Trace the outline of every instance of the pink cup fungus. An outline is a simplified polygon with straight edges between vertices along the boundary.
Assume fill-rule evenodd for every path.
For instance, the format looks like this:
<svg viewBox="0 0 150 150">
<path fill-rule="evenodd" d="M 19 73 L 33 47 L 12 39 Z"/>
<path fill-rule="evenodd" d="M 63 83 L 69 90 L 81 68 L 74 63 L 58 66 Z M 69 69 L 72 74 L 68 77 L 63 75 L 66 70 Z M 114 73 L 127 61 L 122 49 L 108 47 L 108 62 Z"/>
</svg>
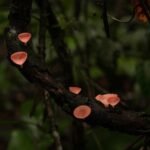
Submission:
<svg viewBox="0 0 150 150">
<path fill-rule="evenodd" d="M 31 33 L 27 32 L 22 33 L 18 34 L 18 39 L 25 44 L 31 39 Z"/>
<path fill-rule="evenodd" d="M 81 105 L 77 107 L 76 107 L 73 112 L 74 117 L 76 117 L 78 119 L 84 119 L 88 117 L 91 113 L 91 108 L 89 106 L 85 105 Z"/>
<path fill-rule="evenodd" d="M 74 86 L 70 86 L 69 89 L 69 91 L 75 94 L 79 94 L 80 93 L 82 89 L 80 87 Z"/>
<path fill-rule="evenodd" d="M 117 94 L 102 94 L 104 95 L 99 94 L 94 98 L 98 101 L 99 101 L 104 104 L 105 107 L 108 107 L 110 104 L 113 108 L 114 107 L 120 102 L 120 99 Z"/>
<path fill-rule="evenodd" d="M 11 54 L 10 58 L 12 62 L 18 65 L 22 66 L 25 62 L 28 56 L 26 52 L 22 51 L 17 51 L 19 52 L 14 52 L 16 53 Z"/>
</svg>

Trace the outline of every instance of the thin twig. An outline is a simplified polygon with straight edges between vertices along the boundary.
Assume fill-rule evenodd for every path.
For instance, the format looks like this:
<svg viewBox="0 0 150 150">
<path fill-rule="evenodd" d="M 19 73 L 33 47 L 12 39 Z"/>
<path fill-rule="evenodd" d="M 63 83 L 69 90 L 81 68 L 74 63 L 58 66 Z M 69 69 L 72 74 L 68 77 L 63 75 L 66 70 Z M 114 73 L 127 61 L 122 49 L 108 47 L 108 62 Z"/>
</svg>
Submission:
<svg viewBox="0 0 150 150">
<path fill-rule="evenodd" d="M 50 104 L 49 95 L 48 91 L 46 90 L 44 90 L 44 101 L 46 112 L 46 116 L 49 121 L 50 125 L 51 125 L 50 127 L 50 131 L 53 137 L 56 149 L 57 150 L 63 150 L 62 144 L 61 144 L 59 132 L 57 130 L 55 121 L 52 108 Z M 41 2 L 40 13 L 40 21 L 39 38 L 39 55 L 40 57 L 42 62 L 45 62 L 45 56 L 46 56 L 45 52 L 46 36 L 46 18 L 47 20 L 46 14 L 46 10 L 47 4 L 45 0 L 44 0 Z"/>
<path fill-rule="evenodd" d="M 45 10 L 46 6 L 46 1 L 44 0 L 41 2 L 40 14 L 39 29 L 39 44 L 38 49 L 39 55 L 41 59 L 42 62 L 44 62 L 46 54 L 45 56 L 45 50 L 46 38 L 45 40 L 46 34 L 46 8 Z"/>
<path fill-rule="evenodd" d="M 138 142 L 139 144 L 139 140 L 140 142 L 143 138 L 143 136 L 138 136 L 135 141 L 128 145 L 124 150 L 131 150 Z"/>
<path fill-rule="evenodd" d="M 102 16 L 104 27 L 104 28 L 107 38 L 110 38 L 110 32 L 108 20 L 107 11 L 107 0 L 97 0 L 97 5 L 101 7 L 102 7 Z"/>
<path fill-rule="evenodd" d="M 103 150 L 102 146 L 99 139 L 98 138 L 94 131 L 91 129 L 89 133 L 90 134 L 91 134 L 97 145 L 98 149 L 99 150 Z"/>
<path fill-rule="evenodd" d="M 54 115 L 52 109 L 49 98 L 49 94 L 48 91 L 45 90 L 45 94 L 44 92 L 45 98 L 45 104 L 47 112 L 47 116 L 51 126 L 50 132 L 51 132 L 55 143 L 56 149 L 57 150 L 63 150 L 62 143 L 61 145 L 60 135 L 57 129 L 57 127 L 55 121 Z"/>
</svg>

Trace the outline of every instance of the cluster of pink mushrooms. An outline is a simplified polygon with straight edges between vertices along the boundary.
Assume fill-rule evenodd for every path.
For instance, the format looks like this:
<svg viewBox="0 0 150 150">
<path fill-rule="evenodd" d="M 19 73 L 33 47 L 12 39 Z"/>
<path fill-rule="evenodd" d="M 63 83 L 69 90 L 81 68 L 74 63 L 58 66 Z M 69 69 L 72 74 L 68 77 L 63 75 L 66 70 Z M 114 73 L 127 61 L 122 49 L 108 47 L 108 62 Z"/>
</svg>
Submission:
<svg viewBox="0 0 150 150">
<path fill-rule="evenodd" d="M 118 95 L 117 94 L 113 94 L 113 93 L 111 94 L 97 94 L 99 95 L 95 96 L 95 100 L 96 100 L 104 105 L 104 107 L 107 107 L 105 108 L 109 107 L 109 105 L 113 107 L 115 107 L 120 101 L 120 99 Z M 86 105 L 81 105 L 77 107 L 76 107 L 73 112 L 74 117 L 78 118 L 79 119 L 84 119 L 88 117 L 91 113 L 91 107 L 90 107 Z M 69 87 L 69 91 L 75 94 L 79 94 L 80 93 L 82 89 L 79 87 L 75 86 L 73 87 Z"/>
<path fill-rule="evenodd" d="M 95 97 L 95 101 L 96 100 L 103 104 L 106 108 L 110 106 L 115 107 L 120 101 L 120 99 L 117 94 L 99 94 Z M 81 106 L 77 106 L 73 111 L 73 115 L 78 119 L 84 119 L 88 117 L 91 113 L 91 108 L 89 106 L 85 105 L 79 105 Z M 23 51 L 18 51 L 13 53 L 12 53 L 10 57 L 11 61 L 17 65 L 22 66 L 25 62 L 27 60 L 28 56 L 27 52 Z M 22 43 L 26 45 L 27 43 L 31 38 L 31 33 L 27 32 L 22 33 L 18 34 L 18 38 Z M 82 89 L 80 87 L 74 86 L 70 86 L 69 89 L 70 92 L 76 94 L 76 95 L 80 93 Z"/>
<path fill-rule="evenodd" d="M 12 53 L 10 57 L 11 61 L 17 65 L 18 65 L 22 66 L 25 62 L 26 61 L 28 56 L 27 52 L 23 51 L 16 51 L 18 52 L 14 52 L 13 55 Z M 31 38 L 31 33 L 27 32 L 22 33 L 18 34 L 18 39 L 23 43 L 26 45 L 27 43 Z"/>
</svg>

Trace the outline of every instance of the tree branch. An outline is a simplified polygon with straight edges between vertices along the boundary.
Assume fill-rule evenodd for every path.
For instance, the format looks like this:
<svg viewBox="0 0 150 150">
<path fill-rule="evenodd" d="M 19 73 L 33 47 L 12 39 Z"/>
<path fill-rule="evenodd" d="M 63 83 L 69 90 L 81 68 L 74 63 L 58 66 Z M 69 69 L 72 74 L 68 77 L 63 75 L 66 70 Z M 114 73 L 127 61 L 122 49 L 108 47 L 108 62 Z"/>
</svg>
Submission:
<svg viewBox="0 0 150 150">
<path fill-rule="evenodd" d="M 96 99 L 91 99 L 87 97 L 83 97 L 82 95 L 74 95 L 64 88 L 64 86 L 57 82 L 55 80 L 42 63 L 40 64 L 37 62 L 35 63 L 33 58 L 30 57 L 21 69 L 19 66 L 16 66 L 24 76 L 27 79 L 31 82 L 38 85 L 49 92 L 52 96 L 57 104 L 66 112 L 72 116 L 73 116 L 73 110 L 78 106 L 84 104 L 88 105 L 92 110 L 92 114 L 91 112 L 90 116 L 85 119 L 79 121 L 84 121 L 93 126 L 98 126 L 100 125 L 107 128 L 131 134 L 149 135 L 150 133 L 150 116 L 146 115 L 142 113 L 128 110 L 126 110 L 119 105 L 115 108 L 105 108 L 98 102 L 94 100 Z M 30 17 L 30 9 L 26 9 L 31 7 L 31 0 L 22 1 L 18 0 L 13 0 L 12 6 L 13 5 L 15 5 L 15 7 L 11 7 L 9 18 L 10 22 L 10 27 L 6 30 L 5 35 L 6 33 L 6 42 L 8 50 L 8 58 L 10 57 L 10 53 L 15 49 L 19 49 L 23 48 L 18 44 L 18 42 L 16 39 L 17 35 L 17 31 L 22 31 L 28 25 L 30 18 L 26 19 L 26 16 L 22 15 L 24 16 L 19 15 L 21 12 L 26 15 Z M 21 21 L 17 21 L 17 24 L 16 21 L 16 16 L 14 16 L 14 11 L 17 16 L 20 16 Z M 21 11 L 26 11 L 24 12 Z"/>
</svg>

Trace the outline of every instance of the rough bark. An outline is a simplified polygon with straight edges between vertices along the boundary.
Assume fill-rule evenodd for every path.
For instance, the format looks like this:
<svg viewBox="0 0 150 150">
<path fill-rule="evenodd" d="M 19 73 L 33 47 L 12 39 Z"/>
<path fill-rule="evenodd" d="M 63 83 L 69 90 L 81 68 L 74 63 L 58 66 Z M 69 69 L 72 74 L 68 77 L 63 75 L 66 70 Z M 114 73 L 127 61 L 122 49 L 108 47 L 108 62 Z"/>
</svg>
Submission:
<svg viewBox="0 0 150 150">
<path fill-rule="evenodd" d="M 33 57 L 29 57 L 25 64 L 21 67 L 15 65 L 26 79 L 48 91 L 52 96 L 56 103 L 66 112 L 70 115 L 72 115 L 73 109 L 79 105 L 84 104 L 88 105 L 92 110 L 91 115 L 87 118 L 83 120 L 78 121 L 84 121 L 93 126 L 102 126 L 111 129 L 131 134 L 150 135 L 150 116 L 140 112 L 136 112 L 131 110 L 126 110 L 120 104 L 115 108 L 105 108 L 98 102 L 94 98 L 92 99 L 85 97 L 81 95 L 75 95 L 71 93 L 66 89 L 65 89 L 63 85 L 57 82 L 42 62 L 35 62 Z M 6 42 L 8 50 L 8 60 L 11 53 L 17 49 L 23 49 L 22 45 L 18 44 L 17 36 L 18 32 L 26 30 L 28 25 L 30 21 L 31 9 L 32 1 L 30 0 L 23 1 L 17 0 L 13 0 L 11 5 L 9 17 L 9 24 L 10 24 L 5 33 L 6 37 Z M 27 49 L 30 47 L 26 46 L 25 48 Z"/>
</svg>

